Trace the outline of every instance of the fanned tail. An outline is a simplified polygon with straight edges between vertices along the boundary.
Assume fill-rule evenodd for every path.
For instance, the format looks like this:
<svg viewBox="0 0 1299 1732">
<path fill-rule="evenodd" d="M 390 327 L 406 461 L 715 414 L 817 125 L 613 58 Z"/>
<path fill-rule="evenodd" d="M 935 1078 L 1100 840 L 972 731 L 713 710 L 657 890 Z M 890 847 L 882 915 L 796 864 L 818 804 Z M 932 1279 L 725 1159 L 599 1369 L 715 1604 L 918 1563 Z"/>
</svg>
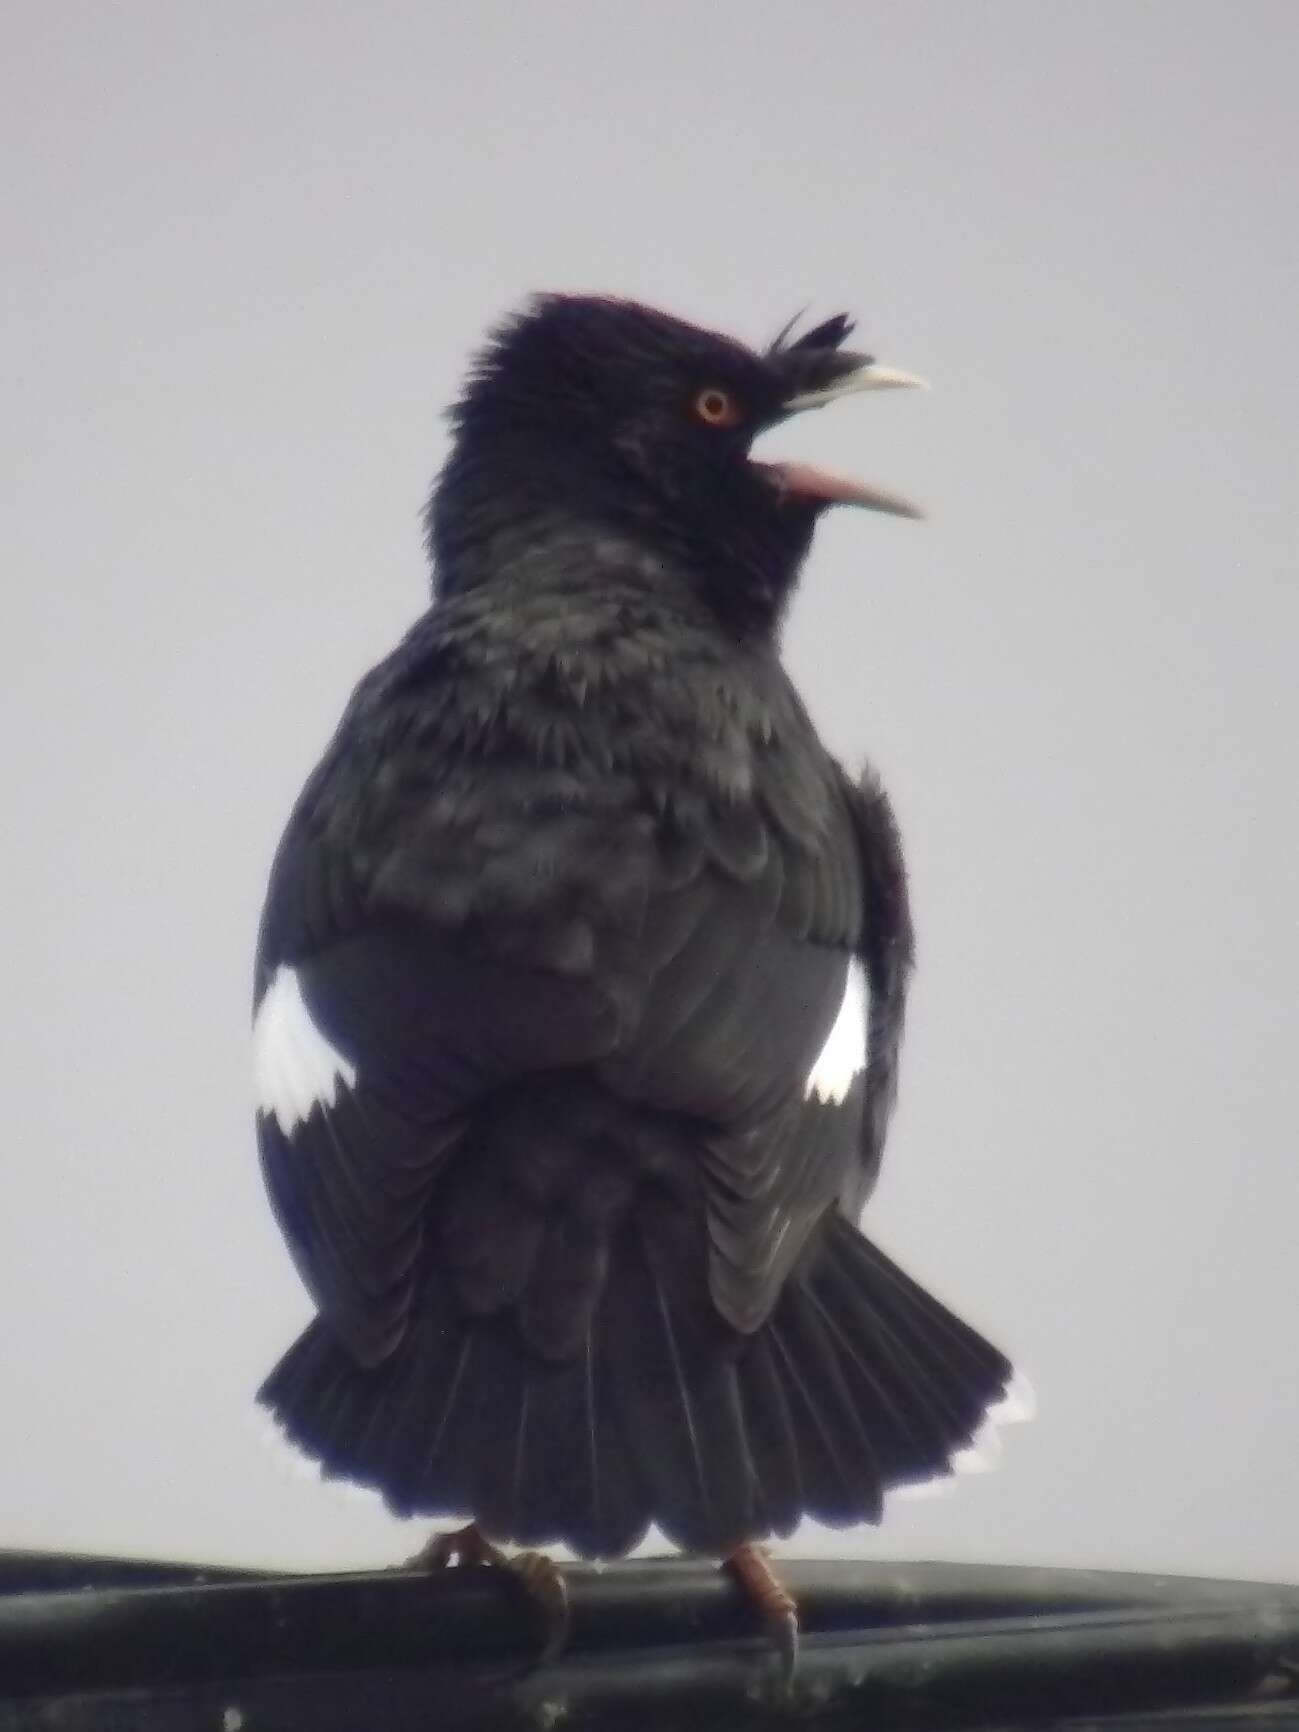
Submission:
<svg viewBox="0 0 1299 1732">
<path fill-rule="evenodd" d="M 343 1478 L 378 1490 L 395 1515 L 472 1518 L 493 1538 L 532 1545 L 559 1540 L 583 1556 L 619 1556 L 639 1543 L 652 1519 L 647 1490 L 630 1464 L 589 1337 L 576 1356 L 560 1364 L 547 1363 L 523 1345 L 511 1317 L 465 1318 L 458 1310 L 447 1282 L 433 1278 L 423 1291 L 417 1316 L 393 1358 L 376 1369 L 359 1368 L 320 1319 L 309 1326 L 267 1379 L 258 1397 L 293 1444 L 320 1463 L 324 1476 Z"/>
<path fill-rule="evenodd" d="M 787 1283 L 773 1316 L 750 1338 L 725 1330 L 706 1300 L 703 1257 L 677 1237 L 670 1215 L 643 1206 L 626 1219 L 613 1246 L 602 1299 L 579 1351 L 553 1364 L 523 1344 L 512 1314 L 466 1319 L 446 1278 L 429 1276 L 407 1335 L 390 1361 L 370 1371 L 356 1366 L 322 1322 L 311 1324 L 272 1374 L 259 1395 L 293 1442 L 321 1462 L 324 1472 L 377 1488 L 396 1514 L 472 1518 L 495 1538 L 533 1545 L 558 1540 L 584 1556 L 617 1556 L 638 1543 L 651 1523 L 685 1549 L 722 1554 L 744 1539 L 789 1534 L 806 1515 L 836 1525 L 879 1520 L 887 1490 L 947 1475 L 1012 1385 L 1012 1365 L 837 1214 L 827 1218 L 814 1250 Z"/>
<path fill-rule="evenodd" d="M 773 1317 L 759 1333 L 739 1369 L 747 1432 L 752 1454 L 762 1528 L 787 1535 L 805 1515 L 833 1525 L 879 1520 L 887 1491 L 948 1475 L 1012 1385 L 1014 1370 L 1006 1358 L 911 1279 L 844 1218 L 831 1217 L 813 1259 L 787 1284 Z"/>
</svg>

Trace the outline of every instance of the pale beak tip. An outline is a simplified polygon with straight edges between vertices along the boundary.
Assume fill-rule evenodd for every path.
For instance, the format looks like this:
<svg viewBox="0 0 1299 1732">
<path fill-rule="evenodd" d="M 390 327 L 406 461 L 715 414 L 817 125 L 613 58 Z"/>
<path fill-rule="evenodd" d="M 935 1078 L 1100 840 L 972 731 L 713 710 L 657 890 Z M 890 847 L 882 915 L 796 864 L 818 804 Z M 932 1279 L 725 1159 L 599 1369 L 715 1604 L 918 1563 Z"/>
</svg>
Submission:
<svg viewBox="0 0 1299 1732">
<path fill-rule="evenodd" d="M 894 498 L 885 503 L 868 504 L 868 508 L 872 508 L 886 515 L 892 515 L 902 519 L 923 523 L 928 521 L 928 512 L 910 501 L 900 498 Z"/>
<path fill-rule="evenodd" d="M 788 398 L 783 406 L 788 414 L 824 406 L 845 396 L 869 391 L 908 388 L 927 391 L 931 389 L 929 381 L 920 375 L 873 362 L 865 362 L 827 386 L 811 389 Z"/>
<path fill-rule="evenodd" d="M 907 388 L 929 391 L 933 388 L 928 379 L 920 375 L 890 367 L 872 365 L 865 369 L 860 388 L 869 389 Z"/>
</svg>

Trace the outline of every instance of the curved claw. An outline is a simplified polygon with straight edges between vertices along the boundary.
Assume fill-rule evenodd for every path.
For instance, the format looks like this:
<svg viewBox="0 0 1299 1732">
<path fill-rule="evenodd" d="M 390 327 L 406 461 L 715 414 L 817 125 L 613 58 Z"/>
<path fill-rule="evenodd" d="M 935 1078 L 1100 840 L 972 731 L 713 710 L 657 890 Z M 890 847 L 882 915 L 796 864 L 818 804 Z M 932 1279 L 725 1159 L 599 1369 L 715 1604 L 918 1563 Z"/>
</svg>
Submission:
<svg viewBox="0 0 1299 1732">
<path fill-rule="evenodd" d="M 797 1604 L 778 1576 L 765 1550 L 751 1541 L 738 1547 L 723 1560 L 723 1566 L 734 1578 L 743 1596 L 758 1614 L 777 1657 L 782 1690 L 788 1691 L 795 1677 L 799 1650 L 799 1624 Z"/>
<path fill-rule="evenodd" d="M 459 1566 L 481 1566 L 501 1571 L 503 1584 L 514 1588 L 537 1632 L 540 1644 L 537 1654 L 528 1660 L 524 1671 L 554 1661 L 569 1639 L 571 1619 L 567 1585 L 559 1566 L 544 1553 L 530 1550 L 512 1557 L 485 1537 L 474 1523 L 456 1531 L 435 1533 L 404 1567 L 414 1570 L 434 1570 Z"/>
<path fill-rule="evenodd" d="M 559 1567 L 546 1553 L 526 1551 L 513 1558 L 503 1559 L 503 1566 L 512 1572 L 522 1588 L 530 1612 L 537 1622 L 542 1643 L 534 1663 L 540 1665 L 553 1661 L 565 1647 L 569 1638 L 571 1619 L 567 1584 Z"/>
</svg>

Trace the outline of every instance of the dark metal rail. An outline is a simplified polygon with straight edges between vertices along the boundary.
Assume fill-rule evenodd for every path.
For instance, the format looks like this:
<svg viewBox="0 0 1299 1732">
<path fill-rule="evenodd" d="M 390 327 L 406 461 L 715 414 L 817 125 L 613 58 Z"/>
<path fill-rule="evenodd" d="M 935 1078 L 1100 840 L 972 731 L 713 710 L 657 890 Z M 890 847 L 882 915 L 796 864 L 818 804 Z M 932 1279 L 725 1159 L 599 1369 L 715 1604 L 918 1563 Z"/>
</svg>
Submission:
<svg viewBox="0 0 1299 1732">
<path fill-rule="evenodd" d="M 428 1577 L 400 1572 L 298 1577 L 107 1559 L 0 1552 L 0 1729 L 91 1732 L 428 1732 L 432 1728 L 528 1728 L 530 1732 L 753 1728 L 798 1720 L 816 1728 L 929 1729 L 1056 1725 L 1080 1720 L 1132 1727 L 1195 1715 L 1197 1730 L 1241 1722 L 1299 1732 L 1299 1588 L 1093 1572 L 927 1564 L 781 1563 L 803 1610 L 804 1646 L 793 1700 L 779 1699 L 771 1657 L 727 1579 L 707 1565 L 675 1559 L 569 1570 L 573 1635 L 564 1655 L 543 1669 L 530 1667 L 533 1635 L 511 1579 L 473 1568 Z"/>
</svg>

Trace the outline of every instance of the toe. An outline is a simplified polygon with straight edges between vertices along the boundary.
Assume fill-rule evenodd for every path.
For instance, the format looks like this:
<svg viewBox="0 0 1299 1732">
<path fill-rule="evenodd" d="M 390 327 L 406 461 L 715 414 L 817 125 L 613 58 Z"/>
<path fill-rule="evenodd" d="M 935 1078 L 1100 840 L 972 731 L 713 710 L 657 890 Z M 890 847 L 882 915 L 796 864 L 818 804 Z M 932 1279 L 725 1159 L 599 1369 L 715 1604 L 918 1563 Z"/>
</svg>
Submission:
<svg viewBox="0 0 1299 1732">
<path fill-rule="evenodd" d="M 568 1639 L 570 1624 L 570 1609 L 567 1585 L 561 1571 L 552 1559 L 540 1552 L 526 1552 L 506 1563 L 521 1585 L 531 1612 L 537 1623 L 542 1640 L 538 1663 L 548 1663 L 561 1652 Z"/>
<path fill-rule="evenodd" d="M 736 1582 L 744 1598 L 758 1615 L 778 1658 L 782 1685 L 787 1690 L 792 1682 L 797 1664 L 799 1645 L 799 1623 L 796 1603 L 778 1576 L 766 1552 L 756 1544 L 746 1543 L 736 1548 L 725 1560 L 725 1566 Z"/>
</svg>

